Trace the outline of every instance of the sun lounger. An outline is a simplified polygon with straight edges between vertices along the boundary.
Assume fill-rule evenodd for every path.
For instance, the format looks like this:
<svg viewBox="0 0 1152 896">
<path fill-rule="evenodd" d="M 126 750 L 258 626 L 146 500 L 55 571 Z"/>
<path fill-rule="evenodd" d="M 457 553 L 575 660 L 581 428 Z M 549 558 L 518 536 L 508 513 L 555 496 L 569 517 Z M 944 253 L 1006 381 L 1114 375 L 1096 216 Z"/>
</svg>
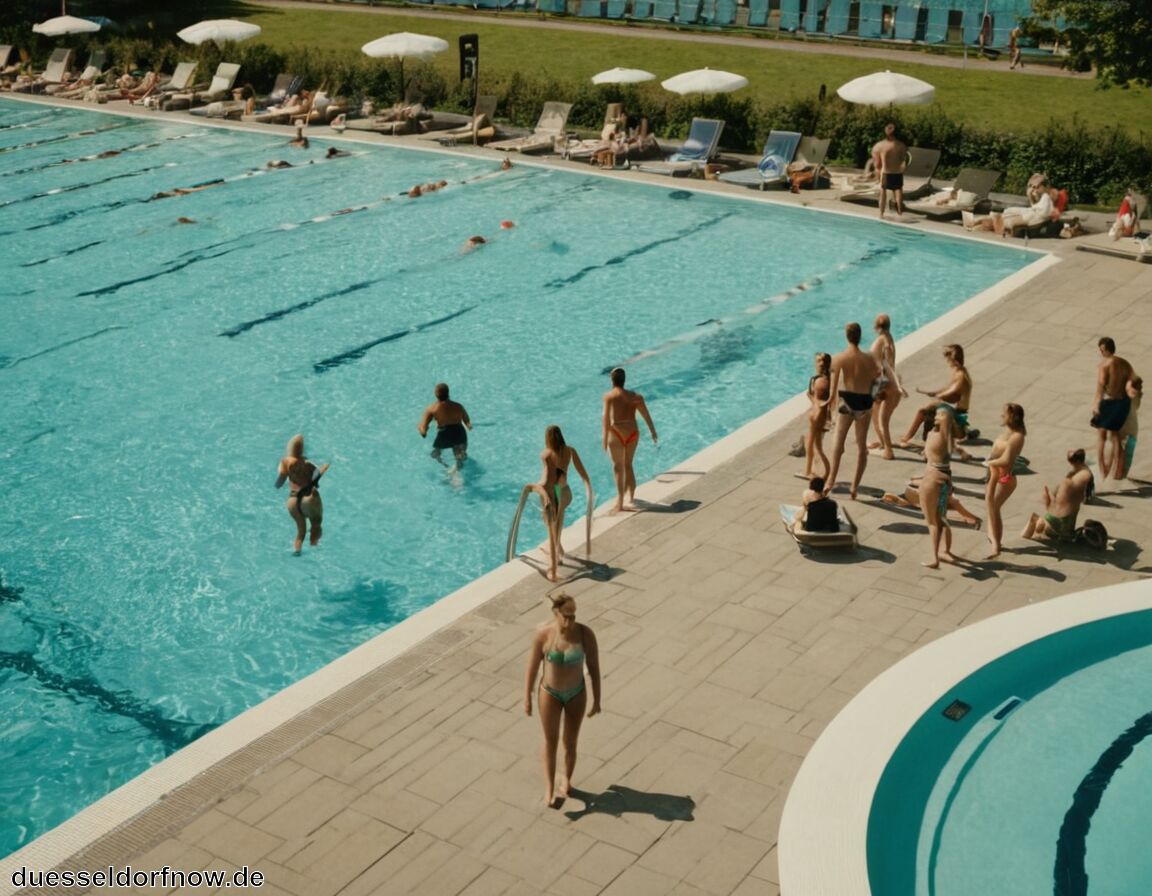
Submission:
<svg viewBox="0 0 1152 896">
<path fill-rule="evenodd" d="M 20 92 L 46 92 L 51 85 L 62 85 L 72 64 L 73 52 L 70 48 L 56 48 L 52 53 L 44 70 L 35 80 L 14 87 L 13 89 Z"/>
<path fill-rule="evenodd" d="M 910 147 L 909 158 L 904 174 L 904 183 L 903 196 L 905 203 L 923 198 L 932 192 L 932 177 L 937 167 L 941 154 L 941 150 L 917 147 Z M 878 205 L 881 186 L 874 176 L 851 185 L 847 190 L 838 196 L 840 200 L 872 205 Z"/>
<path fill-rule="evenodd" d="M 79 98 L 96 86 L 95 82 L 102 76 L 105 66 L 106 54 L 104 50 L 98 49 L 90 53 L 88 64 L 79 77 L 67 84 L 63 84 L 55 87 L 49 86 L 46 92 L 62 98 Z"/>
<path fill-rule="evenodd" d="M 663 162 L 644 163 L 636 167 L 641 171 L 669 175 L 686 175 L 701 169 L 716 155 L 720 138 L 725 124 L 722 120 L 694 118 L 691 124 L 688 136 L 680 150 L 672 154 Z"/>
<path fill-rule="evenodd" d="M 12 45 L 0 45 L 0 71 L 6 71 L 8 68 L 13 48 Z"/>
<path fill-rule="evenodd" d="M 206 90 L 171 94 L 169 101 L 170 106 L 184 107 L 199 104 L 222 101 L 229 98 L 240 68 L 239 64 L 221 62 L 218 66 L 215 74 L 210 84 Z"/>
<path fill-rule="evenodd" d="M 494 138 L 496 133 L 494 122 L 497 100 L 496 95 L 479 95 L 476 100 L 471 121 L 463 125 L 439 130 L 433 133 L 422 135 L 420 139 L 435 140 L 445 145 L 454 145 L 458 143 L 484 143 Z"/>
<path fill-rule="evenodd" d="M 263 99 L 260 104 L 264 108 L 281 105 L 290 97 L 297 94 L 302 86 L 303 77 L 288 73 L 281 73 L 277 77 L 271 90 Z"/>
<path fill-rule="evenodd" d="M 980 206 L 988 204 L 988 195 L 1002 173 L 994 170 L 974 169 L 965 168 L 961 170 L 951 187 L 931 195 L 924 199 L 905 203 L 905 209 L 935 218 L 945 219 L 959 216 L 964 211 L 977 211 Z"/>
<path fill-rule="evenodd" d="M 529 135 L 490 143 L 489 148 L 505 151 L 532 152 L 551 149 L 556 145 L 557 139 L 565 135 L 568 116 L 572 107 L 571 103 L 546 102 L 533 133 Z"/>
<path fill-rule="evenodd" d="M 798 132 L 778 131 L 773 130 L 769 134 L 764 147 L 761 160 L 756 167 L 721 173 L 718 177 L 721 181 L 748 187 L 764 189 L 770 184 L 785 182 L 787 167 L 795 158 L 802 135 Z"/>
<path fill-rule="evenodd" d="M 1048 219 L 1036 224 L 1028 224 L 1021 221 L 1015 222 L 1007 229 L 1011 236 L 1030 238 L 1058 237 L 1066 225 L 1079 224 L 1079 219 L 1074 217 L 1066 220 L 1063 213 L 1067 210 L 1068 194 L 1066 189 L 1059 189 L 1055 194 L 1053 201 L 1053 209 Z"/>
<path fill-rule="evenodd" d="M 783 525 L 788 534 L 802 547 L 824 549 L 855 550 L 858 546 L 857 527 L 843 507 L 837 505 L 837 514 L 839 529 L 835 532 L 812 532 L 797 528 L 795 523 L 802 511 L 800 506 L 780 504 L 779 508 Z"/>
</svg>

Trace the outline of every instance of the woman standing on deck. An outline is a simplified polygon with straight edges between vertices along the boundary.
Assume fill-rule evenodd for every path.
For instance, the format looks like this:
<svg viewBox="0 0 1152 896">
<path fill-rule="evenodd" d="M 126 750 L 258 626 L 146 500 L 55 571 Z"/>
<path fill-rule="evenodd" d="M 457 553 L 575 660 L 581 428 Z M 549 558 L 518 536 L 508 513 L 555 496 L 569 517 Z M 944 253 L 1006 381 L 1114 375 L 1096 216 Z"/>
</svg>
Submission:
<svg viewBox="0 0 1152 896">
<path fill-rule="evenodd" d="M 545 430 L 545 448 L 540 456 L 543 466 L 541 482 L 525 485 L 524 492 L 535 491 L 541 496 L 542 510 L 549 537 L 550 566 L 547 577 L 552 582 L 558 581 L 557 567 L 559 559 L 563 554 L 560 538 L 564 525 L 564 514 L 572 499 L 572 493 L 568 483 L 568 470 L 572 464 L 590 490 L 590 478 L 576 450 L 566 444 L 560 426 L 550 425 Z"/>
<path fill-rule="evenodd" d="M 823 449 L 823 439 L 829 416 L 831 354 L 822 352 L 815 355 L 815 374 L 810 379 L 807 393 L 811 403 L 808 415 L 808 428 L 804 439 L 805 459 L 806 463 L 803 478 L 809 481 L 818 474 L 813 469 L 817 457 L 824 468 L 820 475 L 826 480 L 830 472 L 829 461 Z"/>
<path fill-rule="evenodd" d="M 875 320 L 874 327 L 877 337 L 871 347 L 870 352 L 880 366 L 881 373 L 877 382 L 872 420 L 878 440 L 869 444 L 869 449 L 880 449 L 884 458 L 890 460 L 895 458 L 890 431 L 890 420 L 902 397 L 908 396 L 896 372 L 896 352 L 894 340 L 890 333 L 891 323 L 888 315 L 880 313 Z"/>
<path fill-rule="evenodd" d="M 287 509 L 296 524 L 297 533 L 294 544 L 294 553 L 300 555 L 308 521 L 312 522 L 310 544 L 316 547 L 322 535 L 323 507 L 317 484 L 329 467 L 327 463 L 318 469 L 304 455 L 304 438 L 300 433 L 291 438 L 286 449 L 286 456 L 281 459 L 275 484 L 278 489 L 288 480 L 290 487 L 290 495 L 287 502 Z"/>
<path fill-rule="evenodd" d="M 936 411 L 933 429 L 926 438 L 924 448 L 926 468 L 918 489 L 920 505 L 929 529 L 931 548 L 931 560 L 922 564 L 931 569 L 938 568 L 941 557 L 948 562 L 954 562 L 955 558 L 951 552 L 951 529 L 948 523 L 947 514 L 952 487 L 950 460 L 952 412 L 950 407 L 942 406 Z M 944 550 L 939 550 L 943 538 Z"/>
<path fill-rule="evenodd" d="M 988 478 L 986 490 L 986 502 L 988 518 L 988 535 L 991 546 L 988 560 L 1000 555 L 1003 532 L 1002 507 L 1018 485 L 1014 467 L 1023 447 L 1026 433 L 1023 408 L 1017 403 L 1007 403 L 1002 413 L 1002 422 L 1005 428 L 997 438 L 985 463 L 988 468 Z"/>
<path fill-rule="evenodd" d="M 558 795 L 562 801 L 569 794 L 577 756 L 577 741 L 588 699 L 583 669 L 587 665 L 593 704 L 586 714 L 590 718 L 599 713 L 601 685 L 597 641 L 590 627 L 575 621 L 576 603 L 570 595 L 560 593 L 550 598 L 553 620 L 539 626 L 534 634 L 527 666 L 524 707 L 526 715 L 532 715 L 532 697 L 540 667 L 544 668 L 539 685 L 539 713 L 544 735 L 545 804 L 552 808 Z M 555 783 L 557 753 L 563 720 L 564 771 L 558 788 Z"/>
</svg>

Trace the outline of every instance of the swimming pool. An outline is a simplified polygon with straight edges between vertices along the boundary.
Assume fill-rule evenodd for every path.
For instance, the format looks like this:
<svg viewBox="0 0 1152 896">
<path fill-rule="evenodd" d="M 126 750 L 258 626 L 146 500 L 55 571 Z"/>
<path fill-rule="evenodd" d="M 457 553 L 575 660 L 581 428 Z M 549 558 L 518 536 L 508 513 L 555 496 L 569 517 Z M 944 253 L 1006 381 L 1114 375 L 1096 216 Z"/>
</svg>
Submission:
<svg viewBox="0 0 1152 896">
<path fill-rule="evenodd" d="M 1147 795 L 1152 769 L 1148 743 L 1152 721 L 1145 682 L 1152 669 L 1152 585 L 1143 580 L 1063 596 L 988 618 L 944 636 L 904 658 L 875 679 L 834 718 L 809 751 L 788 795 L 779 834 L 780 878 L 783 891 L 833 892 L 847 896 L 898 893 L 939 896 L 977 892 L 1074 895 L 1143 893 L 1152 870 L 1141 841 L 1149 819 Z"/>
<path fill-rule="evenodd" d="M 1152 709 L 1144 683 L 1152 676 L 1152 611 L 1142 611 L 1085 624 L 1040 639 L 1014 651 L 958 683 L 912 727 L 891 760 L 878 786 L 869 821 L 868 864 L 873 892 L 952 896 L 982 892 L 1081 896 L 1088 893 L 1143 893 L 1152 877 L 1152 857 L 1139 845 L 1152 817 L 1147 795 L 1152 782 Z"/>
<path fill-rule="evenodd" d="M 522 164 L 501 174 L 497 160 L 356 146 L 351 157 L 324 161 L 322 148 L 290 151 L 280 137 L 0 101 L 0 207 L 5 208 L 0 371 L 6 414 L 7 501 L 0 608 L 0 753 L 9 772 L 0 784 L 0 853 L 7 853 L 199 735 L 498 564 L 521 484 L 538 477 L 543 428 L 556 421 L 586 459 L 601 498 L 611 491 L 610 467 L 598 450 L 603 370 L 621 362 L 651 405 L 663 447 L 640 450 L 637 475 L 646 480 L 805 387 L 813 350 L 837 348 L 844 321 L 889 312 L 900 332 L 911 331 L 1035 258 L 1030 254 L 793 209 L 598 179 Z M 334 465 L 325 482 L 326 538 L 319 551 L 290 556 L 291 526 L 272 481 L 285 441 L 304 431 L 311 456 Z M 476 422 L 469 465 L 454 479 L 428 459 L 414 428 L 437 380 L 447 380 Z M 401 196 L 412 184 L 445 179 L 448 187 L 416 200 Z M 154 200 L 156 193 L 221 180 L 222 185 Z M 475 232 L 492 242 L 468 255 L 458 249 Z M 529 518 L 521 544 L 543 537 L 539 523 Z"/>
</svg>

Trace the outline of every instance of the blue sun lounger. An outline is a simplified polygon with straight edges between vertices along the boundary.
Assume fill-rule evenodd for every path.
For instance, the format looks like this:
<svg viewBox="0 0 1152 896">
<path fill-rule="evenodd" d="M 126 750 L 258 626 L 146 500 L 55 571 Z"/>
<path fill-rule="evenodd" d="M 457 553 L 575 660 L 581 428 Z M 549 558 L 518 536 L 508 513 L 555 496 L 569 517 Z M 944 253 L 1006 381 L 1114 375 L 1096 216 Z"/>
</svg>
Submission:
<svg viewBox="0 0 1152 896">
<path fill-rule="evenodd" d="M 726 124 L 721 120 L 694 118 L 687 138 L 679 151 L 671 155 L 663 162 L 646 163 L 636 166 L 639 171 L 669 175 L 689 174 L 705 166 L 716 154 L 720 137 Z"/>
<path fill-rule="evenodd" d="M 760 162 L 755 167 L 722 173 L 719 177 L 721 181 L 764 190 L 769 184 L 785 182 L 787 175 L 787 165 L 793 161 L 802 136 L 799 132 L 771 131 L 765 143 Z"/>
</svg>

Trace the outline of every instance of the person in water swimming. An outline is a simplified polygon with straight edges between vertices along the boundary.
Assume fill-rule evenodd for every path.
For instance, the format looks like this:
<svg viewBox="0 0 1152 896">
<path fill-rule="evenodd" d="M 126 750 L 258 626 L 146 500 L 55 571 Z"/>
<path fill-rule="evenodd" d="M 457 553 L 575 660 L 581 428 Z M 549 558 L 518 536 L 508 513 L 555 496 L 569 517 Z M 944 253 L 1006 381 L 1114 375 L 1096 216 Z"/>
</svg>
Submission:
<svg viewBox="0 0 1152 896">
<path fill-rule="evenodd" d="M 435 386 L 434 393 L 437 400 L 426 408 L 417 428 L 422 438 L 426 437 L 431 422 L 435 420 L 438 427 L 431 454 L 434 459 L 443 464 L 440 453 L 446 448 L 452 449 L 458 468 L 467 458 L 468 431 L 473 427 L 464 405 L 449 399 L 449 386 L 445 383 L 439 383 Z"/>
<path fill-rule="evenodd" d="M 540 456 L 543 467 L 541 481 L 524 485 L 523 494 L 534 491 L 541 497 L 543 517 L 548 530 L 550 563 L 547 578 L 551 581 L 558 581 L 557 569 L 559 560 L 563 555 L 561 540 L 565 512 L 572 500 L 568 471 L 572 465 L 590 490 L 590 478 L 576 450 L 566 444 L 560 426 L 550 424 L 545 431 L 545 447 Z"/>
<path fill-rule="evenodd" d="M 280 461 L 275 488 L 281 488 L 287 480 L 290 487 L 290 495 L 287 502 L 287 510 L 295 522 L 297 531 L 294 543 L 294 554 L 300 555 L 308 523 L 311 523 L 310 545 L 314 547 L 318 545 L 322 535 L 323 507 L 317 484 L 329 467 L 327 463 L 318 468 L 304 456 L 304 438 L 300 433 L 290 439 L 284 456 Z"/>
<path fill-rule="evenodd" d="M 550 598 L 553 620 L 537 628 L 532 638 L 525 679 L 524 711 L 531 717 L 533 693 L 537 690 L 536 681 L 540 678 L 538 693 L 539 713 L 544 735 L 543 755 L 545 778 L 545 805 L 557 808 L 556 797 L 563 801 L 570 793 L 577 756 L 577 742 L 588 701 L 588 690 L 583 672 L 586 665 L 593 703 L 586 713 L 590 719 L 601 711 L 601 683 L 597 640 L 588 626 L 575 621 L 576 603 L 570 595 L 560 593 Z M 561 737 L 561 722 L 563 722 L 564 770 L 557 788 L 556 783 L 557 750 Z"/>
<path fill-rule="evenodd" d="M 616 367 L 610 373 L 612 387 L 603 397 L 603 449 L 611 456 L 618 498 L 613 512 L 634 509 L 634 495 L 636 484 L 633 462 L 639 439 L 639 432 L 636 417 L 638 412 L 649 429 L 653 443 L 658 443 L 658 437 L 644 398 L 638 393 L 624 388 L 626 374 L 624 368 Z"/>
</svg>

